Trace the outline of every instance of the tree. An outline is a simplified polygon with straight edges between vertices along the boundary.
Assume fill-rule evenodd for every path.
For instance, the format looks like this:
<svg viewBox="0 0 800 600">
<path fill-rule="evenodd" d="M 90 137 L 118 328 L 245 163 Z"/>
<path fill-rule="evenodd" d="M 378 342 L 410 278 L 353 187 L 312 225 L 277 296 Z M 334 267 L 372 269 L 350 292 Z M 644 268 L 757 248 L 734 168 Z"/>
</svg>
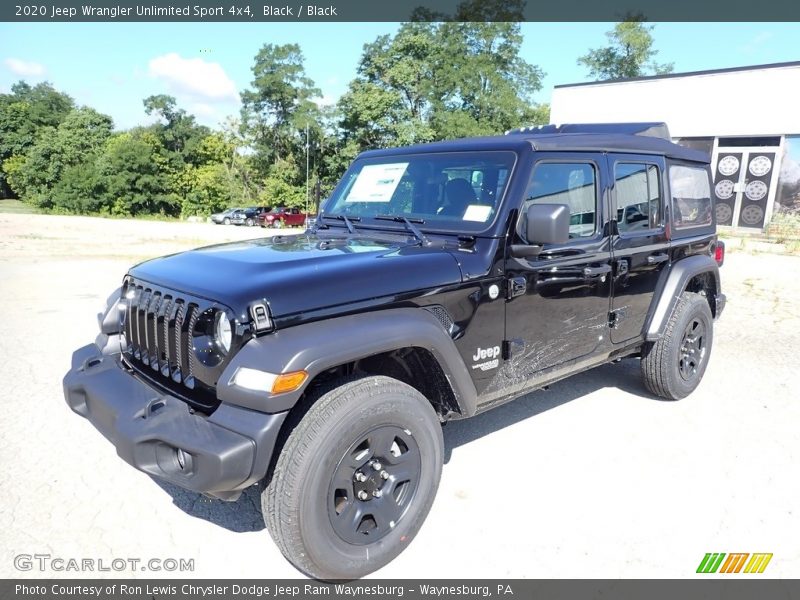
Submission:
<svg viewBox="0 0 800 600">
<path fill-rule="evenodd" d="M 166 167 L 164 150 L 158 137 L 151 131 L 141 128 L 136 129 L 117 135 L 108 140 L 102 153 L 97 162 L 97 168 L 102 181 L 104 204 L 111 214 L 123 215 L 154 214 L 177 216 L 181 208 L 181 198 L 173 191 L 174 183 L 173 178 Z"/>
<path fill-rule="evenodd" d="M 153 95 L 143 100 L 146 115 L 158 115 L 164 121 L 152 125 L 151 129 L 160 139 L 164 148 L 171 154 L 170 158 L 175 164 L 175 169 L 179 168 L 181 164 L 197 162 L 198 143 L 211 132 L 208 128 L 197 124 L 194 116 L 187 114 L 184 109 L 178 108 L 174 97 L 167 95 Z"/>
<path fill-rule="evenodd" d="M 57 127 L 74 107 L 74 102 L 69 96 L 55 90 L 52 85 L 46 82 L 32 86 L 21 81 L 12 86 L 10 94 L 0 94 L 0 166 L 13 156 L 19 158 L 12 163 L 19 165 L 21 159 L 33 146 L 43 133 Z M 13 193 L 7 182 L 6 172 L 4 168 L 0 168 L 0 198 L 12 197 Z"/>
<path fill-rule="evenodd" d="M 242 92 L 242 120 L 251 138 L 256 151 L 255 157 L 256 167 L 262 175 L 266 175 L 275 161 L 299 150 L 301 145 L 300 132 L 304 130 L 306 124 L 317 123 L 318 106 L 312 100 L 321 94 L 305 72 L 303 55 L 298 44 L 274 45 L 265 43 L 256 56 L 252 70 L 254 78 L 250 89 Z"/>
<path fill-rule="evenodd" d="M 113 123 L 110 117 L 90 108 L 82 107 L 70 111 L 56 129 L 50 126 L 42 127 L 37 140 L 25 155 L 15 155 L 13 160 L 4 162 L 9 174 L 9 182 L 14 191 L 25 200 L 35 205 L 46 208 L 58 207 L 76 211 L 83 211 L 86 205 L 76 199 L 79 189 L 90 192 L 95 178 L 92 165 L 111 134 Z M 70 171 L 68 191 L 60 189 L 64 173 Z M 82 177 L 86 177 L 86 187 L 77 185 Z"/>
<path fill-rule="evenodd" d="M 661 74 L 673 72 L 674 63 L 655 63 L 654 58 L 658 52 L 652 48 L 654 42 L 652 34 L 655 25 L 645 25 L 641 19 L 633 19 L 616 24 L 613 30 L 606 33 L 610 45 L 604 48 L 590 49 L 586 55 L 578 59 L 578 64 L 586 66 L 589 70 L 590 77 L 600 80 L 620 79 L 636 77 L 652 74 Z"/>
<path fill-rule="evenodd" d="M 411 22 L 403 24 L 394 37 L 384 36 L 365 46 L 356 77 L 339 102 L 344 153 L 351 156 L 363 148 L 408 144 L 475 135 L 500 134 L 509 128 L 546 122 L 547 110 L 534 102 L 533 94 L 541 88 L 542 71 L 519 56 L 521 36 L 517 22 L 461 22 L 451 21 L 440 23 Z M 496 8 L 473 2 L 460 4 L 459 11 L 470 14 Z M 517 3 L 511 2 L 508 10 L 517 10 Z"/>
<path fill-rule="evenodd" d="M 434 140 L 434 133 L 430 126 L 433 91 L 433 79 L 437 38 L 435 23 L 404 23 L 395 36 L 382 35 L 373 42 L 365 45 L 358 68 L 358 75 L 340 101 L 339 106 L 343 114 L 342 125 L 345 142 L 354 142 L 357 148 L 378 147 L 390 145 L 407 145 Z"/>
<path fill-rule="evenodd" d="M 235 190 L 233 203 L 251 205 L 254 192 L 254 177 L 250 162 L 245 154 L 247 144 L 246 129 L 240 120 L 233 117 L 228 117 L 222 127 L 222 138 L 228 151 L 223 160 L 225 167 L 228 172 L 231 183 Z"/>
<path fill-rule="evenodd" d="M 190 216 L 206 216 L 224 209 L 231 205 L 233 197 L 233 191 L 229 174 L 222 163 L 210 163 L 197 167 L 189 165 L 181 175 L 181 181 L 186 192 L 181 195 L 181 215 L 185 217 Z"/>
<path fill-rule="evenodd" d="M 183 217 L 197 215 L 207 216 L 235 204 L 243 204 L 247 197 L 243 195 L 238 170 L 239 163 L 236 149 L 223 133 L 213 132 L 202 139 L 197 148 L 197 164 L 186 164 L 178 178 L 177 190 L 182 199 L 181 212 Z"/>
<path fill-rule="evenodd" d="M 540 112 L 532 97 L 541 88 L 542 70 L 521 58 L 519 54 L 522 41 L 518 22 L 450 22 L 440 25 L 441 41 L 435 73 L 435 91 L 437 108 L 435 112 L 434 125 L 439 139 L 449 139 L 466 136 L 500 134 L 511 128 L 538 124 Z"/>
</svg>

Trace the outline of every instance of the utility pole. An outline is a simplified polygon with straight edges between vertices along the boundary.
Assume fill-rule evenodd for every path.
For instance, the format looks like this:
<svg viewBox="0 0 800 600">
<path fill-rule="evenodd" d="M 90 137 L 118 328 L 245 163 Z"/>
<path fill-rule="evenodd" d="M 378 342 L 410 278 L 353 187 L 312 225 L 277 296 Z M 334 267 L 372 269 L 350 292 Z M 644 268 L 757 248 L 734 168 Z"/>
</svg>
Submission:
<svg viewBox="0 0 800 600">
<path fill-rule="evenodd" d="M 307 121 L 306 128 L 306 189 L 306 193 L 305 212 L 307 216 L 309 212 L 309 154 L 310 150 L 309 131 L 309 125 Z"/>
</svg>

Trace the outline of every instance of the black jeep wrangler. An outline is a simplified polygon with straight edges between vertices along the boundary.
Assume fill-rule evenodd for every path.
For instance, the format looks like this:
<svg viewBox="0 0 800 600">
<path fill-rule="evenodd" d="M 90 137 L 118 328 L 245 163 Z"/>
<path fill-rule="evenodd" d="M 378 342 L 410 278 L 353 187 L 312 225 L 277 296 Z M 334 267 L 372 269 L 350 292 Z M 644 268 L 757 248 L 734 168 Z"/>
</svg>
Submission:
<svg viewBox="0 0 800 600">
<path fill-rule="evenodd" d="M 99 318 L 101 331 L 95 343 L 76 351 L 63 385 L 68 405 L 106 435 L 126 462 L 153 476 L 218 499 L 235 500 L 245 488 L 263 480 L 262 506 L 266 525 L 285 556 L 304 573 L 323 579 L 357 578 L 381 567 L 398 555 L 417 534 L 434 500 L 443 464 L 442 423 L 471 416 L 576 373 L 625 357 L 639 358 L 645 386 L 652 394 L 675 401 L 695 390 L 709 364 L 714 320 L 726 305 L 718 274 L 725 247 L 717 240 L 708 155 L 673 144 L 663 123 L 552 126 L 511 131 L 507 135 L 366 152 L 356 159 L 321 210 L 316 226 L 305 233 L 202 248 L 133 266 Z"/>
</svg>

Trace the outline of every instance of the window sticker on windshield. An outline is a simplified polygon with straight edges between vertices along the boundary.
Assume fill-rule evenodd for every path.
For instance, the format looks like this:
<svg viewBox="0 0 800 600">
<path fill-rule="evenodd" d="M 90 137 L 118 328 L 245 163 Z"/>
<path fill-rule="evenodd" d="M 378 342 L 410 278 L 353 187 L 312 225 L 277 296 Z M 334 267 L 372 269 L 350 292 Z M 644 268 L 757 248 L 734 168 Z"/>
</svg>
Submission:
<svg viewBox="0 0 800 600">
<path fill-rule="evenodd" d="M 464 213 L 463 220 L 467 221 L 486 222 L 490 215 L 492 208 L 490 205 L 469 205 Z"/>
<path fill-rule="evenodd" d="M 345 202 L 389 202 L 407 168 L 409 163 L 399 163 L 376 165 L 367 165 L 363 167 L 348 194 Z"/>
</svg>

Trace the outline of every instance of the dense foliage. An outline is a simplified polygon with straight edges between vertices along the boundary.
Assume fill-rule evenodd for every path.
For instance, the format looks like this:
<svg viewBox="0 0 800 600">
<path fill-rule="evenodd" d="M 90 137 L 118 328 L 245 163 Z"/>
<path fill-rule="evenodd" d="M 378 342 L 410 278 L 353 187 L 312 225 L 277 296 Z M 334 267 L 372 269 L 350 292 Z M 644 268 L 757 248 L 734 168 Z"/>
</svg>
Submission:
<svg viewBox="0 0 800 600">
<path fill-rule="evenodd" d="M 670 73 L 673 69 L 673 63 L 658 63 L 653 59 L 659 51 L 653 49 L 653 41 L 652 33 L 655 25 L 646 25 L 640 20 L 633 19 L 615 24 L 614 28 L 606 33 L 608 45 L 602 48 L 592 49 L 584 56 L 578 59 L 578 63 L 588 68 L 590 77 L 600 80 L 612 80 Z"/>
<path fill-rule="evenodd" d="M 60 212 L 123 215 L 159 214 L 169 216 L 205 215 L 230 206 L 261 205 L 304 206 L 306 199 L 306 152 L 312 202 L 328 193 L 353 157 L 366 148 L 393 146 L 475 135 L 497 134 L 513 127 L 548 122 L 549 108 L 535 103 L 532 96 L 541 88 L 542 71 L 520 57 L 521 36 L 518 24 L 498 17 L 496 22 L 411 22 L 403 24 L 394 36 L 381 36 L 365 46 L 353 81 L 335 106 L 321 106 L 319 90 L 305 72 L 303 53 L 297 44 L 265 44 L 255 56 L 250 86 L 241 92 L 242 113 L 213 130 L 201 125 L 170 96 L 158 95 L 143 99 L 144 112 L 158 119 L 153 124 L 115 132 L 111 118 L 88 107 L 76 106 L 73 99 L 44 82 L 35 86 L 20 82 L 7 94 L 0 94 L 0 197 L 18 197 L 37 207 Z M 473 0 L 463 3 L 460 10 L 488 19 L 486 4 Z M 504 5 L 513 19 L 514 0 Z"/>
</svg>

